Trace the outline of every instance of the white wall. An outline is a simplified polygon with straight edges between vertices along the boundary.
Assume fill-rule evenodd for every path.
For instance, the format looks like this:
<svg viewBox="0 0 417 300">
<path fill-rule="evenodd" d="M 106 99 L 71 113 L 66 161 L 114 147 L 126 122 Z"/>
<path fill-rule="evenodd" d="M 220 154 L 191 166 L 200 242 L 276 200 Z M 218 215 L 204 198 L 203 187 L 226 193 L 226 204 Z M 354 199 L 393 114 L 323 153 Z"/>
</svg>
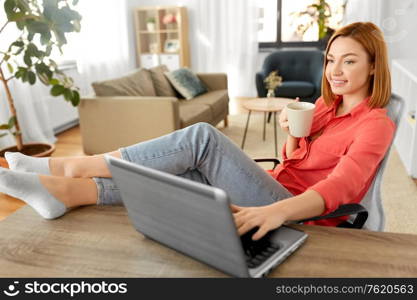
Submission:
<svg viewBox="0 0 417 300">
<path fill-rule="evenodd" d="M 388 47 L 389 55 L 390 59 L 403 58 L 417 58 L 416 52 L 417 42 L 417 34 L 414 32 L 417 27 L 417 1 L 413 0 L 369 0 L 365 1 L 361 0 L 349 0 L 347 7 L 346 18 L 345 23 L 350 23 L 358 21 L 368 21 L 373 22 L 383 30 Z"/>
<path fill-rule="evenodd" d="M 416 32 L 417 26 L 417 1 L 413 0 L 389 0 L 384 7 L 383 15 L 384 17 L 381 26 L 384 32 L 388 45 L 391 59 L 402 58 L 410 58 L 417 59 L 417 36 Z"/>
</svg>

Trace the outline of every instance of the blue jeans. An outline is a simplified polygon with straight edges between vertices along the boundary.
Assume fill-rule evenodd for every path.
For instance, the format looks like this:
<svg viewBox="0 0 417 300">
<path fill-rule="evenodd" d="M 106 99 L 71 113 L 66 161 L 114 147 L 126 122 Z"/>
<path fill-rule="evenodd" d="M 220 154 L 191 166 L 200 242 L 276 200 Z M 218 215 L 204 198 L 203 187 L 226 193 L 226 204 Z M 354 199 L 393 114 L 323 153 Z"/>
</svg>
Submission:
<svg viewBox="0 0 417 300">
<path fill-rule="evenodd" d="M 186 178 L 195 181 L 223 189 L 228 195 L 231 203 L 241 206 L 263 206 L 293 196 L 290 192 L 266 172 L 227 137 L 214 127 L 206 123 L 199 123 L 158 138 L 120 149 L 122 159 L 145 166 Z M 93 178 L 97 185 L 98 191 L 98 204 L 105 205 L 122 205 L 120 191 L 111 178 L 98 178 Z"/>
</svg>

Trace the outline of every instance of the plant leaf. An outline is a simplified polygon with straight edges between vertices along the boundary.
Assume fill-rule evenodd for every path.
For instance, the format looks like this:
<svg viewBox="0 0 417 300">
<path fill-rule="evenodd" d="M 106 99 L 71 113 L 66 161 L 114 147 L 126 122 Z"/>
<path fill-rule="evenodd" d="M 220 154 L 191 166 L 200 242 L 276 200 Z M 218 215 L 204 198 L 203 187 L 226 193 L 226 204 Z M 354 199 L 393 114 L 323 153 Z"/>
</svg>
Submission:
<svg viewBox="0 0 417 300">
<path fill-rule="evenodd" d="M 24 82 L 27 82 L 28 80 L 28 69 L 23 69 L 22 72 L 21 80 Z"/>
<path fill-rule="evenodd" d="M 13 128 L 15 126 L 16 122 L 16 118 L 17 117 L 14 116 L 10 117 L 10 118 L 8 122 L 9 129 Z"/>
<path fill-rule="evenodd" d="M 41 34 L 41 38 L 40 40 L 42 45 L 47 45 L 51 40 L 51 34 L 48 30 L 48 32 L 44 32 Z M 50 50 L 49 52 L 48 56 L 50 54 Z M 48 50 L 47 48 L 47 52 L 48 54 Z"/>
<path fill-rule="evenodd" d="M 61 85 L 57 84 L 59 85 L 55 85 L 51 88 L 50 92 L 52 96 L 58 96 L 63 94 L 65 90 L 65 87 Z"/>
<path fill-rule="evenodd" d="M 24 46 L 24 42 L 19 40 L 16 41 L 11 44 L 11 46 L 22 47 Z"/>
<path fill-rule="evenodd" d="M 60 81 L 54 78 L 53 78 L 51 79 L 50 79 L 49 83 L 52 85 L 59 85 L 60 82 L 58 82 Z"/>
<path fill-rule="evenodd" d="M 26 51 L 24 57 L 24 59 L 23 59 L 26 65 L 29 67 L 32 65 L 32 62 L 30 54 L 28 51 Z"/>
<path fill-rule="evenodd" d="M 73 93 L 72 93 L 71 89 L 67 88 L 64 91 L 64 96 L 65 100 L 70 101 L 71 101 L 73 97 Z"/>
<path fill-rule="evenodd" d="M 10 73 L 13 73 L 14 71 L 13 66 L 9 63 L 7 63 L 7 66 Z"/>
<path fill-rule="evenodd" d="M 28 74 L 28 80 L 31 85 L 35 84 L 36 80 L 36 75 L 33 71 L 29 71 Z"/>
<path fill-rule="evenodd" d="M 49 84 L 49 79 L 47 75 L 44 74 L 46 73 L 37 73 L 37 75 L 40 81 L 45 85 L 49 85 L 50 83 Z"/>
<path fill-rule="evenodd" d="M 17 26 L 19 30 L 23 30 L 26 24 L 26 22 L 24 21 L 16 21 L 16 26 Z"/>
<path fill-rule="evenodd" d="M 72 97 L 71 102 L 74 107 L 75 107 L 76 105 L 77 107 L 80 102 L 80 95 L 78 91 L 77 90 L 73 90 L 73 99 Z"/>
<path fill-rule="evenodd" d="M 26 21 L 26 25 L 29 32 L 32 33 L 39 33 L 43 34 L 45 32 L 49 32 L 50 28 L 49 30 L 48 24 L 30 19 Z"/>
<path fill-rule="evenodd" d="M 14 0 L 6 0 L 4 4 L 4 9 L 5 11 L 9 21 L 11 21 L 11 18 L 13 18 L 15 12 L 14 11 L 16 7 L 16 4 Z"/>
</svg>

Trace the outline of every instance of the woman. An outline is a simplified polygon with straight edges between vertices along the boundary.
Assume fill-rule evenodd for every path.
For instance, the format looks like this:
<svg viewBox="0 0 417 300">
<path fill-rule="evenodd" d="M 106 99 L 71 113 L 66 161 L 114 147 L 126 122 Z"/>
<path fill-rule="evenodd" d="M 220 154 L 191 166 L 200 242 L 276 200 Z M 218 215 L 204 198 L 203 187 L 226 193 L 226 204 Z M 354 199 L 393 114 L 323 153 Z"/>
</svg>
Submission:
<svg viewBox="0 0 417 300">
<path fill-rule="evenodd" d="M 255 227 L 260 227 L 252 237 L 256 241 L 268 231 L 278 227 L 287 221 L 304 219 L 329 213 L 342 204 L 359 202 L 369 187 L 373 177 L 391 142 L 395 127 L 383 108 L 388 104 L 391 91 L 386 46 L 381 32 L 373 23 L 353 23 L 336 31 L 329 41 L 326 51 L 325 66 L 322 81 L 322 96 L 317 100 L 311 135 L 305 138 L 296 138 L 289 135 L 283 150 L 283 162 L 270 175 L 262 169 L 223 134 L 208 124 L 200 123 L 156 139 L 119 149 L 109 155 L 224 189 L 233 203 L 231 207 L 239 234 L 243 234 Z M 69 208 L 93 204 L 122 204 L 120 194 L 112 179 L 102 155 L 87 157 L 59 158 L 30 158 L 17 153 L 7 153 L 6 157 L 12 170 L 1 169 L 0 191 L 21 199 L 30 205 L 44 218 L 52 219 L 63 215 Z M 288 125 L 285 110 L 280 115 L 280 127 L 288 132 Z M 342 219 L 333 219 L 329 221 L 317 221 L 316 224 L 337 225 Z"/>
</svg>

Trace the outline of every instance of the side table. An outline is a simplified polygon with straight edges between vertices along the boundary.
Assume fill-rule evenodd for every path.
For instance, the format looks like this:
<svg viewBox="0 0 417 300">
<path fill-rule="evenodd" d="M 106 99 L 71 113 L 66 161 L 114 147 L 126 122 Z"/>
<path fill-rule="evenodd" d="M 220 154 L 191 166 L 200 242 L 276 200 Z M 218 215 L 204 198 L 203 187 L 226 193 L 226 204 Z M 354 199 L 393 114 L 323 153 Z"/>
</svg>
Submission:
<svg viewBox="0 0 417 300">
<path fill-rule="evenodd" d="M 267 113 L 273 113 L 274 121 L 274 131 L 275 153 L 276 158 L 277 156 L 277 134 L 276 113 L 281 111 L 288 104 L 294 101 L 295 99 L 278 97 L 272 98 L 256 98 L 247 101 L 242 104 L 245 109 L 249 110 L 243 137 L 241 147 L 243 151 L 244 147 L 251 114 L 252 111 L 264 112 L 263 133 L 263 140 L 265 140 L 266 117 Z"/>
</svg>

